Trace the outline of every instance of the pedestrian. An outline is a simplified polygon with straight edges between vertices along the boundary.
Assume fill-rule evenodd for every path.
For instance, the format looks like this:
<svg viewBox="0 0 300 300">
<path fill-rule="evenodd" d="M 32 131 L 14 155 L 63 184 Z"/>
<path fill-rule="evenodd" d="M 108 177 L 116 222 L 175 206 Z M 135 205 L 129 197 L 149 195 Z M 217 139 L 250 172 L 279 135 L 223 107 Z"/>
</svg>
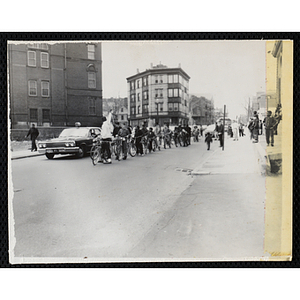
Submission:
<svg viewBox="0 0 300 300">
<path fill-rule="evenodd" d="M 141 156 L 145 155 L 143 153 L 143 147 L 141 141 L 143 134 L 143 133 L 139 126 L 136 126 L 135 135 L 136 142 L 137 154 L 138 155 L 140 154 Z"/>
<path fill-rule="evenodd" d="M 36 151 L 37 151 L 36 142 L 37 137 L 39 136 L 39 132 L 37 128 L 36 129 L 35 124 L 32 124 L 32 126 L 29 130 L 26 136 L 26 139 L 30 134 L 30 136 L 32 143 L 31 148 L 31 152 Z"/>
<path fill-rule="evenodd" d="M 208 132 L 205 137 L 205 141 L 207 145 L 207 150 L 210 150 L 210 145 L 213 141 L 213 140 L 212 136 L 210 132 Z"/>
<path fill-rule="evenodd" d="M 253 135 L 254 125 L 253 117 L 251 117 L 249 121 L 248 127 L 250 134 L 250 140 L 252 140 L 253 139 Z"/>
<path fill-rule="evenodd" d="M 154 129 L 154 133 L 156 137 L 156 143 L 158 147 L 159 151 L 160 149 L 162 137 L 162 134 L 160 125 L 157 122 L 156 125 Z"/>
<path fill-rule="evenodd" d="M 282 119 L 282 115 L 281 108 L 282 108 L 280 103 L 279 103 L 276 108 L 274 117 L 275 121 L 276 121 L 273 129 L 274 133 L 274 135 L 277 135 L 278 134 L 277 129 L 279 124 Z"/>
<path fill-rule="evenodd" d="M 276 121 L 274 117 L 273 118 L 272 113 L 273 112 L 269 111 L 267 112 L 267 116 L 264 121 L 266 133 L 266 139 L 267 145 L 268 147 L 271 141 L 272 148 L 274 145 L 274 126 L 276 126 Z"/>
<path fill-rule="evenodd" d="M 242 137 L 244 136 L 244 130 L 243 125 L 244 124 L 240 123 L 239 128 L 239 136 Z"/>
<path fill-rule="evenodd" d="M 238 123 L 234 120 L 232 124 L 233 139 L 234 141 L 238 141 L 239 131 L 239 127 Z"/>
<path fill-rule="evenodd" d="M 258 139 L 259 127 L 259 118 L 257 113 L 255 110 L 254 114 L 253 125 L 253 143 L 258 143 Z"/>
<path fill-rule="evenodd" d="M 122 138 L 122 144 L 123 160 L 126 160 L 127 158 L 128 149 L 127 138 L 129 137 L 130 133 L 129 129 L 128 129 L 126 124 L 124 122 L 121 127 L 118 133 L 118 136 Z M 118 158 L 119 160 L 119 157 Z"/>
<path fill-rule="evenodd" d="M 120 131 L 121 127 L 119 122 L 115 122 L 113 132 L 113 137 L 116 137 L 117 136 L 119 131 Z"/>
<path fill-rule="evenodd" d="M 217 128 L 218 132 L 219 139 L 220 143 L 220 147 L 223 147 L 224 143 L 224 127 L 222 123 L 222 121 L 219 121 Z"/>
<path fill-rule="evenodd" d="M 153 149 L 152 145 L 152 141 L 155 140 L 155 135 L 153 131 L 153 128 L 151 127 L 150 126 L 149 130 L 147 138 L 148 138 L 148 149 L 150 154 Z"/>
<path fill-rule="evenodd" d="M 201 138 L 203 135 L 203 129 L 201 123 L 200 125 L 200 130 Z"/>
<path fill-rule="evenodd" d="M 101 128 L 102 148 L 102 154 L 101 152 L 102 157 L 102 161 L 105 163 L 111 163 L 111 158 L 110 143 L 112 140 L 113 136 L 112 134 L 114 129 L 111 121 L 112 119 L 112 112 L 110 109 L 110 111 L 107 118 L 105 117 L 102 118 L 103 123 Z M 106 152 L 106 157 L 105 155 Z"/>
</svg>

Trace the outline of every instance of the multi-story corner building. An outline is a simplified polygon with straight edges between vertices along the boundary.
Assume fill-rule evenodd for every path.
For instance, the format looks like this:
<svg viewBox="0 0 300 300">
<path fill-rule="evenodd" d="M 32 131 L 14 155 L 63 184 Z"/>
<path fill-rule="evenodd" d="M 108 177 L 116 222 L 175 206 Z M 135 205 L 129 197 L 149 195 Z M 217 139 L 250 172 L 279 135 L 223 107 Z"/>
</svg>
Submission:
<svg viewBox="0 0 300 300">
<path fill-rule="evenodd" d="M 180 68 L 169 68 L 161 64 L 153 67 L 151 63 L 151 68 L 143 72 L 139 72 L 136 74 L 127 78 L 128 88 L 129 109 L 128 114 L 129 121 L 132 126 L 141 125 L 146 122 L 148 126 L 154 126 L 157 122 L 161 125 L 167 123 L 170 125 L 187 124 L 188 120 L 189 79 L 190 79 L 189 75 Z"/>
<path fill-rule="evenodd" d="M 102 77 L 101 70 L 102 66 L 101 51 L 101 43 L 33 43 L 29 44 L 25 43 L 20 44 L 11 42 L 8 46 L 9 72 L 9 88 L 10 110 L 12 129 L 17 128 L 28 128 L 32 123 L 41 128 L 60 126 L 74 126 L 74 123 L 78 121 L 84 126 L 100 125 L 102 113 Z"/>
</svg>

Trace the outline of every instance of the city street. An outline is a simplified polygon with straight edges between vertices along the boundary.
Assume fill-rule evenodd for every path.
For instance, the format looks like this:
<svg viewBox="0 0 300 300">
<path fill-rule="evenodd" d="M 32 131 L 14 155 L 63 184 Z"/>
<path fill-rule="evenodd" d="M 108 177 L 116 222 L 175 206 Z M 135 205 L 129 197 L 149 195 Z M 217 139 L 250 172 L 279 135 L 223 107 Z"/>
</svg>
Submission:
<svg viewBox="0 0 300 300">
<path fill-rule="evenodd" d="M 89 157 L 78 159 L 71 156 L 57 156 L 52 161 L 43 156 L 12 160 L 14 230 L 16 242 L 14 250 L 15 259 L 30 258 L 34 261 L 41 261 L 46 257 L 48 262 L 63 258 L 74 258 L 80 261 L 131 261 L 163 259 L 172 260 L 180 259 L 187 260 L 254 258 L 263 256 L 265 178 L 259 173 L 254 146 L 246 136 L 237 142 L 227 138 L 224 152 L 216 141 L 211 145 L 211 150 L 207 151 L 203 139 L 186 148 L 182 147 L 168 149 L 149 154 L 143 157 L 130 157 L 125 161 L 115 161 L 110 165 L 100 164 L 93 166 Z M 220 162 L 224 154 L 229 155 L 227 166 Z M 195 169 L 210 171 L 197 174 Z"/>
</svg>

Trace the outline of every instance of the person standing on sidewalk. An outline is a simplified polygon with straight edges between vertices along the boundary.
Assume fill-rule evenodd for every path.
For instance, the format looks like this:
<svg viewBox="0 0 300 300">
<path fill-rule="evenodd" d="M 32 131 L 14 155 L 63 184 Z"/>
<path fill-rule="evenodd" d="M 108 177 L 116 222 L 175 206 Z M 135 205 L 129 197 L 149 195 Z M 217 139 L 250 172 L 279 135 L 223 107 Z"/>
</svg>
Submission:
<svg viewBox="0 0 300 300">
<path fill-rule="evenodd" d="M 238 141 L 239 131 L 239 127 L 238 123 L 234 120 L 232 124 L 233 137 L 234 139 L 232 140 L 237 141 Z"/>
<path fill-rule="evenodd" d="M 223 127 L 222 121 L 219 121 L 217 128 L 218 132 L 219 139 L 220 143 L 220 147 L 223 147 L 224 139 L 224 125 Z"/>
<path fill-rule="evenodd" d="M 257 143 L 258 142 L 259 126 L 259 120 L 257 112 L 255 110 L 254 114 L 253 125 L 253 143 Z"/>
<path fill-rule="evenodd" d="M 266 138 L 267 146 L 269 146 L 270 142 L 270 138 L 271 140 L 271 145 L 273 148 L 274 144 L 274 126 L 276 125 L 276 121 L 274 117 L 273 118 L 272 113 L 273 112 L 269 111 L 267 112 L 267 116 L 264 121 L 265 125 L 266 133 Z"/>
<path fill-rule="evenodd" d="M 29 130 L 26 136 L 26 139 L 30 134 L 31 142 L 32 140 L 31 152 L 36 151 L 37 151 L 36 142 L 37 136 L 38 138 L 39 133 L 38 129 L 35 126 L 35 124 L 32 124 L 32 126 Z"/>
</svg>

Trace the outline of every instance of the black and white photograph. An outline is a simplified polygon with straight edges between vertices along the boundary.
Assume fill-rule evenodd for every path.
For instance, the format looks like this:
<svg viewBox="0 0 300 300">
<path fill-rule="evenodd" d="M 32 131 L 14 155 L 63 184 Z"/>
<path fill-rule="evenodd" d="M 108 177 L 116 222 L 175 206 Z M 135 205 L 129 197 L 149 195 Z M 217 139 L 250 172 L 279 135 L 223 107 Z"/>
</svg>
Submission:
<svg viewBox="0 0 300 300">
<path fill-rule="evenodd" d="M 7 43 L 9 167 L 9 259 L 11 264 L 54 263 L 164 262 L 257 261 L 292 261 L 292 201 L 293 87 L 293 40 L 164 40 L 108 41 L 98 40 L 62 41 L 19 41 L 11 40 Z"/>
</svg>

